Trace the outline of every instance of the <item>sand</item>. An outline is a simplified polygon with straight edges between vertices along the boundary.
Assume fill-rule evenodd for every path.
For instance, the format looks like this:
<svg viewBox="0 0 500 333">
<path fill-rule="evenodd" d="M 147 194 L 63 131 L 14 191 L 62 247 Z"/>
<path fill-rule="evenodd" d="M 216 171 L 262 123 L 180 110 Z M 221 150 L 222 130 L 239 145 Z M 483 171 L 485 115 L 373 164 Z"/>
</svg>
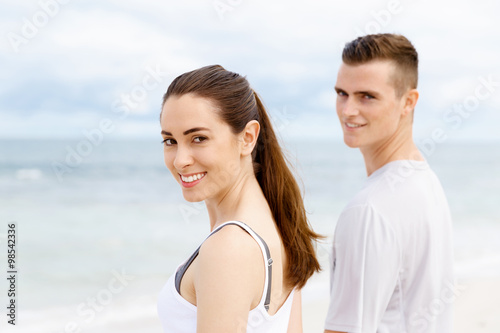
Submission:
<svg viewBox="0 0 500 333">
<path fill-rule="evenodd" d="M 489 277 L 487 278 L 475 278 L 464 280 L 458 280 L 458 283 L 464 286 L 464 290 L 457 299 L 455 307 L 454 320 L 454 333 L 468 333 L 472 332 L 477 333 L 500 333 L 500 277 Z"/>
<path fill-rule="evenodd" d="M 500 333 L 500 277 L 475 277 L 477 278 L 461 279 L 457 280 L 459 287 L 454 306 L 454 328 L 453 333 Z M 329 300 L 328 289 L 329 291 L 328 272 L 323 272 L 312 278 L 312 282 L 305 287 L 303 291 L 303 317 L 304 333 L 323 332 L 325 319 Z"/>
</svg>

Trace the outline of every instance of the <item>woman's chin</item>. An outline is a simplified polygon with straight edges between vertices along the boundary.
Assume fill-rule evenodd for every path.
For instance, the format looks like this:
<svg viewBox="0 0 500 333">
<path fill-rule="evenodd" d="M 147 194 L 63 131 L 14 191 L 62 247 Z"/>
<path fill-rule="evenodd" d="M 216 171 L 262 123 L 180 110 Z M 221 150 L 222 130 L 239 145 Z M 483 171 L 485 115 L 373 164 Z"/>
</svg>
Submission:
<svg viewBox="0 0 500 333">
<path fill-rule="evenodd" d="M 189 193 L 183 192 L 183 196 L 186 201 L 193 203 L 200 202 L 204 201 L 205 198 L 203 198 L 198 195 L 193 194 Z"/>
</svg>

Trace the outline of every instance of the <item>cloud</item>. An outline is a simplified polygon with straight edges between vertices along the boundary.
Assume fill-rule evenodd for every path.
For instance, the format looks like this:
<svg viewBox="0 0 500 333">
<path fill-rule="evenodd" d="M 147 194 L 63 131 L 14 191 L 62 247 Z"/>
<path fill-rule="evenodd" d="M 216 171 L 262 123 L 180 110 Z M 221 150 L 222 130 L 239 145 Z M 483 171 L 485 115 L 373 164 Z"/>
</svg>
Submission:
<svg viewBox="0 0 500 333">
<path fill-rule="evenodd" d="M 368 29 L 402 33 L 412 40 L 420 54 L 420 83 L 421 97 L 418 108 L 423 130 L 440 122 L 446 109 L 472 92 L 479 76 L 498 75 L 497 60 L 500 56 L 500 46 L 495 42 L 500 26 L 494 14 L 500 11 L 500 5 L 493 0 L 472 4 L 467 1 L 444 1 L 440 2 L 400 0 L 363 1 L 339 3 L 324 0 L 312 2 L 298 1 L 219 1 L 231 7 L 222 13 L 214 5 L 216 1 L 159 2 L 154 0 L 138 1 L 80 2 L 70 1 L 59 9 L 28 43 L 19 46 L 19 52 L 15 53 L 6 35 L 10 32 L 21 34 L 23 25 L 43 9 L 41 4 L 57 0 L 19 2 L 7 0 L 1 15 L 0 29 L 4 37 L 0 42 L 0 60 L 4 64 L 2 72 L 6 79 L 0 81 L 0 112 L 8 115 L 10 124 L 4 133 L 20 132 L 27 119 L 54 121 L 59 118 L 72 130 L 63 130 L 49 123 L 44 124 L 53 131 L 37 130 L 37 126 L 29 126 L 33 135 L 50 136 L 80 135 L 82 126 L 93 126 L 92 121 L 113 114 L 116 102 L 135 91 L 137 98 L 149 68 L 161 67 L 164 74 L 155 89 L 148 90 L 146 96 L 128 113 L 126 133 L 142 133 L 146 123 L 155 123 L 162 94 L 175 76 L 203 65 L 217 63 L 246 76 L 269 108 L 281 109 L 285 106 L 294 111 L 313 136 L 324 131 L 314 130 L 320 121 L 311 121 L 313 116 L 330 117 L 334 103 L 330 94 L 335 83 L 342 45 Z M 484 106 L 498 105 L 498 91 Z M 82 121 L 68 122 L 63 119 L 80 116 Z M 132 130 L 134 122 L 138 122 L 137 130 Z M 476 130 L 482 125 L 478 119 Z"/>
</svg>

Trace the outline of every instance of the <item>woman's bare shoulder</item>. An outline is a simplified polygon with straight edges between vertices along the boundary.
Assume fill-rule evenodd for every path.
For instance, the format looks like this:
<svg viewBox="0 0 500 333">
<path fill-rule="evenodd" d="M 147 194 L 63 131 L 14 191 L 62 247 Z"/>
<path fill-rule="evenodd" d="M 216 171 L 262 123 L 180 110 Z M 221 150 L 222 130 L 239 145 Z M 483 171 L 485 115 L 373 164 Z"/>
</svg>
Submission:
<svg viewBox="0 0 500 333">
<path fill-rule="evenodd" d="M 196 291 L 198 304 L 210 307 L 215 307 L 229 311 L 247 311 L 257 304 L 261 297 L 265 272 L 262 253 L 256 241 L 244 230 L 237 226 L 228 225 L 207 239 L 200 248 L 194 278 L 194 286 Z"/>
<path fill-rule="evenodd" d="M 251 235 L 239 226 L 235 225 L 226 225 L 207 239 L 200 248 L 200 259 L 206 259 L 218 261 L 223 260 L 228 265 L 232 266 L 232 263 L 237 264 L 246 261 L 252 261 L 259 258 L 262 262 L 262 253 L 258 244 Z"/>
</svg>

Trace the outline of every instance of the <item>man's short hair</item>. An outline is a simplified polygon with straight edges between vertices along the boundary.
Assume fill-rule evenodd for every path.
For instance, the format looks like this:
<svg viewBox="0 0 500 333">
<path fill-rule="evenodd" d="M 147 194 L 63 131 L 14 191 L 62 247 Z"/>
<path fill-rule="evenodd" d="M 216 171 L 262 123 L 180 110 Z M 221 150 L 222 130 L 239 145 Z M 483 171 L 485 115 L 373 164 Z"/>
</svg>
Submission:
<svg viewBox="0 0 500 333">
<path fill-rule="evenodd" d="M 418 54 L 411 42 L 405 36 L 394 34 L 373 34 L 359 37 L 345 45 L 342 55 L 343 62 L 348 65 L 358 65 L 377 60 L 387 60 L 391 61 L 395 64 L 395 68 L 393 80 L 397 96 L 400 97 L 409 89 L 413 89 L 417 88 L 418 78 Z"/>
</svg>

